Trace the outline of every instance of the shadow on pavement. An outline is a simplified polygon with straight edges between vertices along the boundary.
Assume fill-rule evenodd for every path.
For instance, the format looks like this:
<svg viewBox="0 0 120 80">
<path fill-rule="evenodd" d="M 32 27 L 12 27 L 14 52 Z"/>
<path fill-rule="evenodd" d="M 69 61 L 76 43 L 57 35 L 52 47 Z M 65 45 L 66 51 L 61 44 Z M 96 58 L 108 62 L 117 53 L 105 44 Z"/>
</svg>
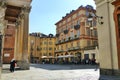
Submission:
<svg viewBox="0 0 120 80">
<path fill-rule="evenodd" d="M 8 64 L 3 64 L 2 69 L 2 74 L 5 74 L 12 73 L 14 72 L 10 72 L 10 65 Z M 19 67 L 15 67 L 15 71 L 22 71 Z M 24 71 L 25 71 L 25 70 L 24 69 Z"/>
<path fill-rule="evenodd" d="M 99 68 L 99 66 L 97 65 L 74 65 L 72 64 L 68 65 L 64 64 L 66 65 L 53 64 L 31 64 L 30 66 L 32 67 L 45 69 L 48 70 L 68 70 L 81 69 L 95 69 L 96 72 Z"/>
</svg>

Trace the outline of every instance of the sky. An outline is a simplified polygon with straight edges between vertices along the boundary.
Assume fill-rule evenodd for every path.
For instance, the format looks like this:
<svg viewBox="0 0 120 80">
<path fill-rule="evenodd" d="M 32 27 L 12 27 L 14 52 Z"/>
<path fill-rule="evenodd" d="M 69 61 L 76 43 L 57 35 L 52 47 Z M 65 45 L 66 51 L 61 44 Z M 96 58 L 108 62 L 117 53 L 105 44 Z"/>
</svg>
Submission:
<svg viewBox="0 0 120 80">
<path fill-rule="evenodd" d="M 95 8 L 94 9 L 96 8 L 94 0 L 32 0 L 31 7 L 32 5 L 32 8 L 30 14 L 29 30 L 29 33 L 38 32 L 43 33 L 47 35 L 50 34 L 50 33 L 55 35 L 56 33 L 56 29 L 55 22 L 56 24 L 59 20 L 63 19 L 61 18 L 67 14 L 65 13 L 70 13 L 71 10 L 76 10 L 79 6 L 84 5 L 82 6 L 91 5 Z"/>
</svg>

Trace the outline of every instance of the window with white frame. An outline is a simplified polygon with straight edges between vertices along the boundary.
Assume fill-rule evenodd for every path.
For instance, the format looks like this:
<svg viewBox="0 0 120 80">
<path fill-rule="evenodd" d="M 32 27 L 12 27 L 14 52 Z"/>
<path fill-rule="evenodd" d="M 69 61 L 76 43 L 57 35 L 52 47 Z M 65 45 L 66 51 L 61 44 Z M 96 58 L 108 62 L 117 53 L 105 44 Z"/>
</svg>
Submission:
<svg viewBox="0 0 120 80">
<path fill-rule="evenodd" d="M 87 40 L 87 46 L 90 46 L 90 40 Z"/>
<path fill-rule="evenodd" d="M 77 37 L 80 36 L 80 30 L 78 28 L 77 33 Z"/>
</svg>

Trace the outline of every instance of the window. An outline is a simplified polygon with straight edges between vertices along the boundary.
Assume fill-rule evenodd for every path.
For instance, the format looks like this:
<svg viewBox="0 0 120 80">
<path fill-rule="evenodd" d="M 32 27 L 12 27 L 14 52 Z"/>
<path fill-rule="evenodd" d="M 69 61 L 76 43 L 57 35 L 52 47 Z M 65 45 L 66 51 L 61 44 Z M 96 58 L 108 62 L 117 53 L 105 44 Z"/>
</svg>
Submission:
<svg viewBox="0 0 120 80">
<path fill-rule="evenodd" d="M 70 35 L 73 39 L 74 36 L 74 34 L 73 30 L 70 34 Z"/>
<path fill-rule="evenodd" d="M 80 21 L 78 19 L 77 24 L 78 25 L 80 25 Z"/>
<path fill-rule="evenodd" d="M 68 29 L 67 25 L 66 28 L 67 29 Z"/>
<path fill-rule="evenodd" d="M 44 44 L 47 44 L 47 42 L 44 42 Z"/>
<path fill-rule="evenodd" d="M 95 55 L 96 54 L 92 53 L 92 58 L 95 59 Z"/>
<path fill-rule="evenodd" d="M 73 47 L 73 43 L 71 43 L 71 47 Z"/>
<path fill-rule="evenodd" d="M 49 49 L 50 50 L 52 50 L 51 46 Z"/>
<path fill-rule="evenodd" d="M 50 54 L 49 52 L 49 56 L 52 56 L 51 52 Z"/>
<path fill-rule="evenodd" d="M 80 36 L 80 30 L 77 30 L 77 36 Z"/>
<path fill-rule="evenodd" d="M 90 40 L 87 41 L 87 46 L 90 46 Z"/>
<path fill-rule="evenodd" d="M 45 46 L 44 49 L 45 50 L 46 50 Z"/>
<path fill-rule="evenodd" d="M 90 21 L 86 20 L 86 24 L 88 27 L 89 23 L 89 22 Z"/>
<path fill-rule="evenodd" d="M 97 37 L 97 30 L 94 30 L 94 36 Z"/>
<path fill-rule="evenodd" d="M 73 27 L 75 26 L 71 25 L 71 29 L 75 28 Z"/>
<path fill-rule="evenodd" d="M 49 45 L 52 45 L 52 42 L 49 42 Z"/>
<path fill-rule="evenodd" d="M 61 50 L 63 50 L 63 46 L 61 44 Z"/>
<path fill-rule="evenodd" d="M 68 46 L 66 43 L 66 48 L 67 50 Z"/>
<path fill-rule="evenodd" d="M 94 41 L 94 46 L 97 46 L 98 44 L 98 42 L 96 41 Z"/>
<path fill-rule="evenodd" d="M 46 52 L 45 54 L 44 52 L 44 56 L 47 56 Z"/>
<path fill-rule="evenodd" d="M 42 45 L 42 42 L 40 42 L 40 45 Z"/>
<path fill-rule="evenodd" d="M 97 22 L 94 20 L 93 23 L 93 27 L 96 27 Z"/>
<path fill-rule="evenodd" d="M 80 46 L 80 42 L 77 42 L 77 46 Z"/>
<path fill-rule="evenodd" d="M 84 59 L 89 59 L 89 54 L 84 54 Z"/>
<path fill-rule="evenodd" d="M 86 29 L 88 37 L 89 35 L 90 37 L 90 29 Z"/>
</svg>

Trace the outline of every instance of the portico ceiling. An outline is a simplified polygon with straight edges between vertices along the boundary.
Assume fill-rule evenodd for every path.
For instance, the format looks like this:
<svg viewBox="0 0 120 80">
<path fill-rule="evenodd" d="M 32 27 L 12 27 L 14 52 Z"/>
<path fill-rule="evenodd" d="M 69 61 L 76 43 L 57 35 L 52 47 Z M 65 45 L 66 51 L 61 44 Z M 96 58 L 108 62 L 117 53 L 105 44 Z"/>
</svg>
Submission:
<svg viewBox="0 0 120 80">
<path fill-rule="evenodd" d="M 21 12 L 21 7 L 14 6 L 8 5 L 7 6 L 5 14 L 5 20 L 8 20 L 8 22 L 16 22 L 16 21 L 18 17 Z"/>
</svg>

